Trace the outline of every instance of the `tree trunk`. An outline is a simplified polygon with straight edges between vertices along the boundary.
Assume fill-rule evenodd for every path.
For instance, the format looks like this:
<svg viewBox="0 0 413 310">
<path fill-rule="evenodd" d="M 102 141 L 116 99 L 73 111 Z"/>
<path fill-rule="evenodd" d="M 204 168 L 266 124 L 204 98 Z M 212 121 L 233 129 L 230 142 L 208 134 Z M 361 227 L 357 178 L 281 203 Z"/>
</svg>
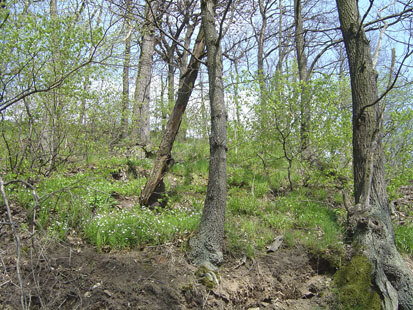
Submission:
<svg viewBox="0 0 413 310">
<path fill-rule="evenodd" d="M 260 94 L 260 102 L 261 104 L 260 109 L 261 109 L 260 113 L 261 117 L 264 112 L 266 100 L 265 99 L 266 95 L 266 91 L 264 71 L 264 45 L 267 26 L 267 21 L 268 19 L 266 9 L 267 5 L 264 4 L 264 0 L 259 0 L 258 5 L 259 3 L 259 7 L 261 18 L 261 27 L 259 32 L 257 41 L 258 45 L 257 54 L 257 69 Z"/>
<path fill-rule="evenodd" d="M 205 141 L 208 138 L 209 134 L 208 113 L 205 101 L 205 97 L 204 83 L 202 75 L 202 70 L 200 73 L 200 89 L 201 109 L 201 127 L 202 137 Z"/>
<path fill-rule="evenodd" d="M 79 127 L 83 127 L 81 126 L 84 125 L 86 116 L 86 112 L 87 98 L 86 94 L 89 93 L 90 87 L 90 77 L 89 73 L 86 73 L 84 78 L 83 85 L 83 92 L 80 110 L 79 113 L 79 122 L 78 120 Z"/>
<path fill-rule="evenodd" d="M 154 28 L 155 16 L 152 15 L 157 12 L 158 4 L 158 0 L 153 0 L 146 3 L 145 20 L 148 21 L 144 24 L 142 35 L 141 50 L 138 67 L 135 90 L 133 111 L 132 132 L 132 138 L 136 140 L 141 144 L 146 145 L 150 143 L 150 118 L 149 111 L 150 89 L 150 85 L 152 73 L 154 47 L 155 45 L 155 39 Z"/>
<path fill-rule="evenodd" d="M 279 8 L 280 14 L 279 12 L 278 27 L 278 45 L 279 43 L 278 50 L 278 60 L 276 68 L 276 87 L 278 99 L 281 105 L 284 100 L 284 93 L 283 72 L 283 65 L 287 50 L 288 43 L 283 42 L 284 37 L 283 36 L 284 32 L 283 31 L 283 19 L 284 9 L 282 5 L 282 0 L 278 1 Z"/>
<path fill-rule="evenodd" d="M 301 100 L 300 104 L 301 116 L 300 128 L 301 142 L 301 149 L 304 159 L 308 159 L 310 155 L 310 102 L 309 89 L 307 83 L 309 79 L 309 73 L 307 67 L 307 57 L 305 51 L 305 44 L 303 23 L 302 14 L 302 0 L 294 0 L 294 10 L 295 32 L 295 46 L 296 48 L 299 77 L 301 84 Z"/>
<path fill-rule="evenodd" d="M 360 246 L 372 263 L 374 283 L 382 297 L 384 309 L 413 309 L 413 275 L 396 248 L 384 176 L 383 153 L 381 142 L 381 126 L 382 112 L 378 103 L 377 74 L 373 66 L 370 45 L 363 28 L 356 0 L 336 0 L 350 69 L 353 106 L 353 159 L 355 199 L 356 205 L 349 210 L 349 235 L 356 244 Z"/>
<path fill-rule="evenodd" d="M 278 81 L 280 81 L 283 73 L 283 67 L 282 65 L 286 56 L 286 47 L 284 46 L 283 39 L 283 15 L 284 9 L 282 5 L 282 0 L 279 0 L 279 11 L 280 9 L 279 18 L 279 27 L 278 32 L 279 30 L 278 37 L 279 46 L 278 50 L 279 56 L 277 65 L 276 70 L 276 74 L 277 72 L 279 76 Z M 282 94 L 281 88 L 279 85 L 278 87 L 280 90 L 280 97 Z"/>
<path fill-rule="evenodd" d="M 122 79 L 123 83 L 122 96 L 121 118 L 120 129 L 120 134 L 119 139 L 122 140 L 126 138 L 128 133 L 129 104 L 129 73 L 131 53 L 131 40 L 132 24 L 129 18 L 131 2 L 130 0 L 126 1 L 125 18 L 125 28 L 126 32 L 125 43 L 125 48 L 123 68 L 123 72 Z"/>
<path fill-rule="evenodd" d="M 201 0 L 201 5 L 202 21 L 205 37 L 208 56 L 209 91 L 211 112 L 210 158 L 209 165 L 209 175 L 206 198 L 199 230 L 197 236 L 190 240 L 191 251 L 191 255 L 195 264 L 209 263 L 212 264 L 220 264 L 223 260 L 223 253 L 222 249 L 224 236 L 225 208 L 226 204 L 226 161 L 227 139 L 227 114 L 224 99 L 224 90 L 222 76 L 223 72 L 221 47 L 215 26 L 214 7 L 214 0 Z"/>
<path fill-rule="evenodd" d="M 199 23 L 193 24 L 188 23 L 188 25 L 186 29 L 184 44 L 185 49 L 182 52 L 182 56 L 180 56 L 179 66 L 180 68 L 180 83 L 179 87 L 183 87 L 182 86 L 184 79 L 181 77 L 187 73 L 188 62 L 188 58 L 189 54 L 187 50 L 189 50 L 190 46 L 192 40 L 191 39 L 195 29 L 195 25 Z"/>
<path fill-rule="evenodd" d="M 57 124 L 60 118 L 61 106 L 61 95 L 60 86 L 51 91 L 51 104 L 47 103 L 46 104 L 47 125 L 46 138 L 48 144 L 47 148 L 48 162 L 48 168 L 45 174 L 48 174 L 56 168 L 56 163 L 58 152 L 58 128 Z M 60 42 L 57 33 L 52 33 L 52 66 L 56 81 L 58 79 L 61 73 L 62 59 L 59 49 Z M 50 17 L 53 24 L 56 25 L 58 21 L 57 0 L 50 0 Z"/>
<path fill-rule="evenodd" d="M 178 91 L 178 97 L 175 105 L 164 132 L 160 146 L 157 152 L 156 158 L 150 175 L 140 196 L 140 204 L 147 206 L 152 199 L 151 199 L 157 187 L 161 182 L 167 169 L 168 163 L 173 145 L 181 123 L 182 117 L 185 111 L 195 83 L 198 73 L 200 64 L 199 59 L 202 55 L 204 49 L 204 45 L 203 31 L 201 30 L 198 35 L 191 59 L 185 74 L 181 76 L 182 85 Z"/>
<path fill-rule="evenodd" d="M 239 137 L 239 133 L 241 126 L 241 119 L 240 112 L 241 108 L 239 100 L 240 98 L 239 90 L 240 78 L 238 66 L 238 60 L 234 60 L 235 80 L 236 81 L 232 80 L 232 82 L 234 86 L 234 92 L 235 116 L 234 114 L 235 124 L 234 137 L 235 141 L 238 141 Z M 238 153 L 238 145 L 236 142 L 234 148 L 235 155 L 239 154 Z"/>
<path fill-rule="evenodd" d="M 185 49 L 182 51 L 182 55 L 179 63 L 180 71 L 180 83 L 179 87 L 183 87 L 181 83 L 185 80 L 181 78 L 183 74 L 187 74 L 185 69 L 188 65 L 189 54 L 187 50 L 191 49 L 190 48 L 191 40 L 195 28 L 198 23 L 197 20 L 194 24 L 188 23 L 188 25 L 186 29 L 184 44 Z M 181 136 L 183 140 L 185 140 L 187 135 L 187 117 L 184 113 L 182 121 L 184 125 L 180 130 L 180 136 Z"/>
<path fill-rule="evenodd" d="M 175 65 L 173 62 L 173 56 L 169 58 L 168 69 L 168 74 L 167 78 L 168 82 L 168 101 L 167 110 L 170 111 L 170 109 L 174 106 L 175 100 Z"/>
</svg>

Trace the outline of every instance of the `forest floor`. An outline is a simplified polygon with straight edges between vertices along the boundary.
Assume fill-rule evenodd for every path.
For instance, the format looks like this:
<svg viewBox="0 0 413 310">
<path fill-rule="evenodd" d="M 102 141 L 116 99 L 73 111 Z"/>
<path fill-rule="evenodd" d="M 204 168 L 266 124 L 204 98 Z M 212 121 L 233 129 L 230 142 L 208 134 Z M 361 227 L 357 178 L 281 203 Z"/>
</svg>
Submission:
<svg viewBox="0 0 413 310">
<path fill-rule="evenodd" d="M 22 287 L 25 298 L 25 309 L 244 309 L 248 310 L 269 309 L 290 310 L 334 309 L 333 278 L 336 268 L 324 259 L 299 243 L 292 245 L 285 242 L 276 250 L 270 252 L 260 251 L 250 257 L 225 249 L 225 263 L 217 270 L 218 283 L 212 287 L 207 287 L 197 267 L 191 264 L 186 257 L 187 239 L 178 239 L 159 245 L 145 245 L 131 249 L 118 250 L 103 246 L 99 249 L 82 239 L 74 230 L 68 232 L 63 241 L 52 238 L 50 234 L 37 232 L 32 235 L 26 220 L 30 217 L 27 210 L 12 200 L 11 205 L 12 217 L 18 227 L 28 227 L 19 233 L 20 260 L 16 254 L 16 237 L 7 222 L 0 222 L 3 228 L 0 232 L 0 310 L 22 309 L 21 303 Z M 393 203 L 394 207 L 393 214 L 395 222 L 402 225 L 407 221 L 413 204 L 413 183 L 401 188 L 402 196 Z M 136 197 L 127 197 L 128 199 L 117 199 L 120 206 L 126 209 L 135 204 Z M 7 219 L 6 208 L 1 207 L 0 212 L 0 219 Z M 412 256 L 405 255 L 406 260 L 413 270 Z M 16 265 L 20 268 L 20 281 L 17 277 Z"/>
<path fill-rule="evenodd" d="M 225 262 L 219 269 L 220 282 L 212 290 L 203 285 L 196 273 L 197 268 L 188 262 L 183 251 L 174 244 L 143 248 L 139 250 L 103 253 L 75 238 L 68 238 L 69 242 L 57 242 L 49 239 L 37 240 L 31 253 L 25 249 L 31 248 L 29 239 L 22 240 L 21 274 L 24 282 L 24 293 L 30 301 L 30 309 L 218 309 L 323 309 L 332 301 L 329 289 L 333 271 L 329 266 L 310 256 L 303 247 L 281 248 L 275 252 L 257 256 L 253 259 L 238 258 L 227 256 Z M 0 309 L 20 309 L 20 291 L 15 271 L 6 267 L 14 265 L 16 260 L 14 242 L 9 239 L 9 247 L 2 250 L 2 280 L 3 287 L 0 292 Z M 13 282 L 16 285 L 7 285 L 6 280 Z"/>
<path fill-rule="evenodd" d="M 333 302 L 331 287 L 334 270 L 327 262 L 313 256 L 302 246 L 286 247 L 282 246 L 274 252 L 258 254 L 255 258 L 236 257 L 227 252 L 225 262 L 219 269 L 219 284 L 211 289 L 202 284 L 197 273 L 197 268 L 189 263 L 179 241 L 158 246 L 148 246 L 132 250 L 100 252 L 80 238 L 69 236 L 64 242 L 45 237 L 32 237 L 28 234 L 20 236 L 21 248 L 20 269 L 26 299 L 30 302 L 29 309 L 251 309 L 327 309 Z M 2 286 L 0 292 L 0 310 L 21 309 L 20 300 L 21 292 L 15 270 L 16 262 L 15 241 L 12 233 L 9 231 L 2 236 L 0 281 Z M 17 222 L 22 222 L 26 216 L 24 210 L 14 206 L 14 217 Z M 411 187 L 402 199 L 413 200 Z M 412 261 L 406 257 L 412 267 Z"/>
</svg>

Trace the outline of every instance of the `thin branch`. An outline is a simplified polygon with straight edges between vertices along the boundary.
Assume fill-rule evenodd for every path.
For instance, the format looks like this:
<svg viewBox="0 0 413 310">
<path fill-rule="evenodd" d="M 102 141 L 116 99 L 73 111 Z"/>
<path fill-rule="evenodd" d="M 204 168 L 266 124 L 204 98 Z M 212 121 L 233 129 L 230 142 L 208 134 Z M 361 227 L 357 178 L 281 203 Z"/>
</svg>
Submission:
<svg viewBox="0 0 413 310">
<path fill-rule="evenodd" d="M 230 7 L 232 3 L 232 0 L 229 0 L 224 12 L 223 16 L 220 23 L 219 34 L 216 42 L 217 46 L 220 42 L 222 38 L 223 32 L 223 24 L 225 20 Z"/>
<path fill-rule="evenodd" d="M 375 52 L 373 56 L 373 68 L 376 68 L 377 63 L 380 50 L 381 46 L 381 44 L 384 34 L 388 27 L 388 23 L 386 21 L 385 24 L 381 30 L 380 33 L 377 45 L 375 51 Z"/>
<path fill-rule="evenodd" d="M 361 20 L 359 28 L 357 32 L 356 37 L 358 37 L 360 33 L 361 29 L 362 31 L 363 24 L 371 9 L 373 5 L 374 1 L 375 0 L 369 0 L 370 2 L 370 4 L 367 10 L 363 16 L 362 20 Z"/>
<path fill-rule="evenodd" d="M 12 217 L 10 208 L 5 191 L 4 185 L 4 181 L 0 175 L 0 191 L 2 195 L 5 206 L 6 206 L 8 218 L 14 237 L 16 246 L 16 271 L 19 284 L 20 292 L 20 300 L 22 309 L 25 310 L 26 308 L 25 300 L 25 296 L 23 284 L 23 280 L 21 275 L 20 266 L 21 252 L 20 254 L 21 245 L 19 236 L 14 222 Z"/>
<path fill-rule="evenodd" d="M 383 22 L 389 19 L 396 18 L 397 16 L 397 20 L 395 22 L 389 23 L 391 25 L 401 20 L 401 17 L 405 15 L 406 13 L 413 12 L 413 7 L 409 8 L 400 12 L 377 19 L 366 23 L 363 27 L 366 28 L 379 22 Z M 366 32 L 372 30 L 377 30 L 377 28 L 368 28 L 370 29 L 365 29 Z"/>
<path fill-rule="evenodd" d="M 153 22 L 154 26 L 163 34 L 171 40 L 175 42 L 175 44 L 179 46 L 185 50 L 188 54 L 194 57 L 196 57 L 189 48 L 185 47 L 184 44 L 183 44 L 177 40 L 172 36 L 165 31 L 163 29 L 156 19 L 155 17 L 152 22 Z M 149 1 L 146 1 L 146 2 L 150 9 L 153 16 L 155 16 L 151 5 L 150 5 Z M 207 64 L 201 60 L 197 58 L 196 59 L 196 60 L 205 65 Z"/>
<path fill-rule="evenodd" d="M 31 228 L 31 232 L 32 236 L 34 233 L 36 218 L 36 210 L 40 208 L 40 199 L 34 187 L 29 183 L 23 180 L 17 179 L 19 180 L 12 180 L 4 183 L 4 186 L 6 186 L 10 184 L 19 183 L 21 183 L 32 190 L 32 195 L 35 201 L 35 206 L 33 210 L 32 218 L 31 223 L 32 227 Z"/>
<path fill-rule="evenodd" d="M 308 71 L 308 73 L 310 76 L 317 62 L 326 51 L 333 46 L 334 46 L 344 41 L 342 40 L 344 39 L 340 39 L 332 42 L 323 48 L 316 56 L 312 62 L 310 67 Z"/>
<path fill-rule="evenodd" d="M 366 109 L 375 105 L 381 101 L 394 87 L 397 81 L 404 63 L 413 53 L 413 50 L 409 50 L 405 55 L 399 67 L 395 77 L 392 83 L 380 97 L 372 103 L 362 107 L 359 114 L 359 118 L 362 115 L 365 110 Z"/>
<path fill-rule="evenodd" d="M 384 25 L 380 32 L 379 38 L 378 41 L 373 58 L 373 67 L 375 68 L 377 63 L 381 45 L 382 40 L 385 32 L 389 25 L 390 24 L 386 21 L 383 21 Z M 384 10 L 395 3 L 398 0 L 393 0 L 393 2 L 382 8 L 378 10 L 377 14 L 379 18 L 382 18 L 381 13 Z"/>
</svg>

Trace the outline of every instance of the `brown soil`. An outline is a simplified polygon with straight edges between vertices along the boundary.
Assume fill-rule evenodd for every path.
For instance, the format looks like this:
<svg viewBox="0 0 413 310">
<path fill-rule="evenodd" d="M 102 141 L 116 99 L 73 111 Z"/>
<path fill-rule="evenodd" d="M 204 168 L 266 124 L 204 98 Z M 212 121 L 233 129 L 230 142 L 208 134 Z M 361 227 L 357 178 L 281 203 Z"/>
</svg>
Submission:
<svg viewBox="0 0 413 310">
<path fill-rule="evenodd" d="M 63 243 L 44 238 L 38 239 L 23 236 L 21 243 L 22 254 L 20 265 L 26 301 L 29 305 L 28 309 L 263 309 L 310 309 L 325 308 L 330 299 L 328 289 L 331 278 L 328 274 L 320 274 L 326 267 L 311 257 L 301 248 L 281 248 L 274 253 L 264 254 L 254 259 L 237 258 L 227 255 L 225 264 L 219 268 L 220 283 L 212 289 L 205 287 L 196 275 L 196 267 L 187 262 L 184 252 L 177 245 L 171 244 L 121 252 L 99 253 L 92 247 L 83 243 L 80 238 L 68 237 L 68 242 Z M 0 309 L 21 309 L 20 300 L 21 293 L 16 273 L 15 243 L 11 235 L 2 238 L 0 250 Z"/>
</svg>

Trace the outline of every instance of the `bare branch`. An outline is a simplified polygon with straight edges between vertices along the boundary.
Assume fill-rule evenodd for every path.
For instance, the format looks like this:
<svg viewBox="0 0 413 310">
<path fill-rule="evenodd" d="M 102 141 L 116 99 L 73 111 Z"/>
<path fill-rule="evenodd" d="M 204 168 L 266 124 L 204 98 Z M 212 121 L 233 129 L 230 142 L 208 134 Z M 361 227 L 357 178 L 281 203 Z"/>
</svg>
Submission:
<svg viewBox="0 0 413 310">
<path fill-rule="evenodd" d="M 17 231 L 16 226 L 14 222 L 12 217 L 10 208 L 7 197 L 5 191 L 4 184 L 5 184 L 1 176 L 0 177 L 0 191 L 2 195 L 5 206 L 6 206 L 8 219 L 14 236 L 16 247 L 16 271 L 19 283 L 20 295 L 20 300 L 22 308 L 24 310 L 26 309 L 25 296 L 25 294 L 23 284 L 23 280 L 21 275 L 20 266 L 21 253 L 20 252 L 21 247 L 20 238 Z"/>
<path fill-rule="evenodd" d="M 359 118 L 362 115 L 365 110 L 366 109 L 375 105 L 381 101 L 394 87 L 397 81 L 405 61 L 413 54 L 413 50 L 408 50 L 403 59 L 398 69 L 395 77 L 393 81 L 383 94 L 376 100 L 372 103 L 362 107 L 359 114 Z"/>
</svg>

